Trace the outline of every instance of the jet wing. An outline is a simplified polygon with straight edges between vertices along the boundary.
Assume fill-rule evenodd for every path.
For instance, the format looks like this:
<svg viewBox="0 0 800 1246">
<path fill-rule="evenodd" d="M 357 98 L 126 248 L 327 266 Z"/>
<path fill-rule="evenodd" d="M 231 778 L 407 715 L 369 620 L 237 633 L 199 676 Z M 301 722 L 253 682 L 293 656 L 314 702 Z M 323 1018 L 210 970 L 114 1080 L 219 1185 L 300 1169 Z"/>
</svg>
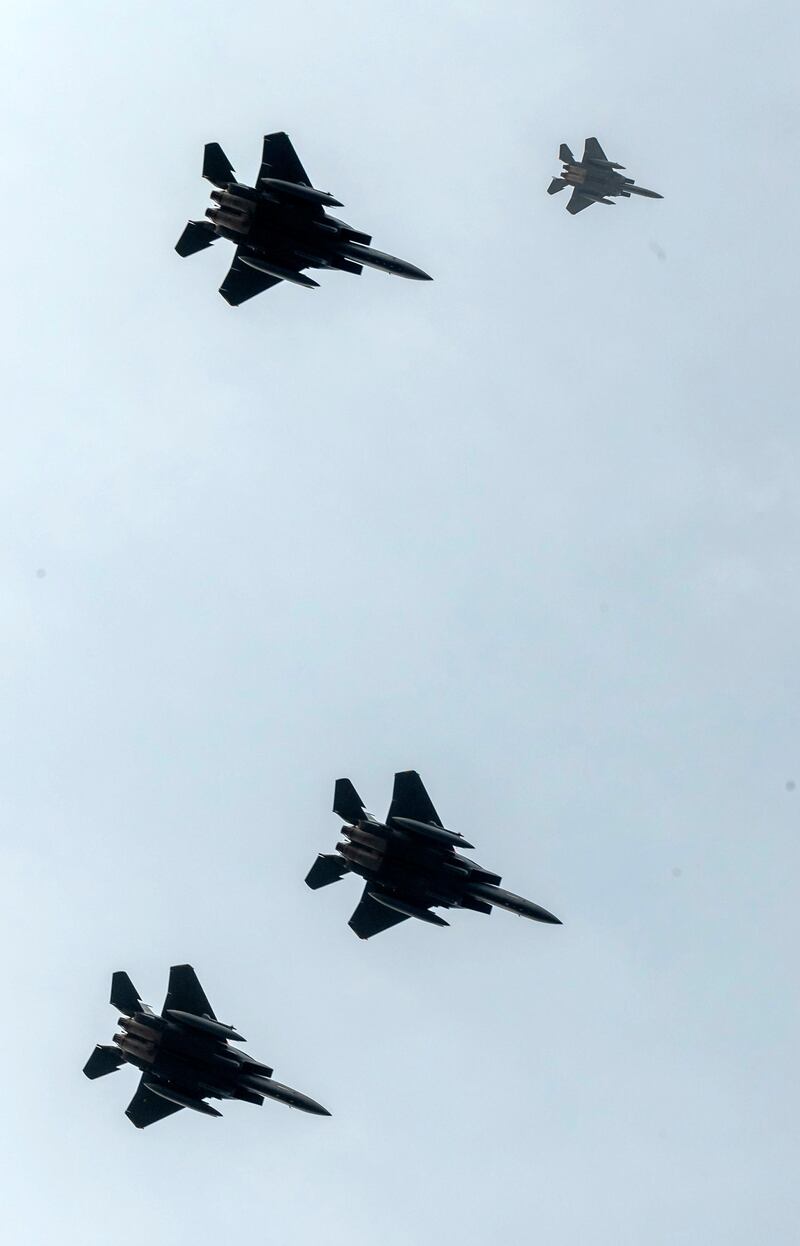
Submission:
<svg viewBox="0 0 800 1246">
<path fill-rule="evenodd" d="M 607 161 L 607 158 L 597 139 L 592 137 L 586 139 L 582 161 L 584 163 L 595 160 Z"/>
<path fill-rule="evenodd" d="M 282 131 L 264 136 L 262 161 L 256 185 L 258 188 L 263 178 L 273 178 L 308 186 L 312 184 L 287 134 Z"/>
<path fill-rule="evenodd" d="M 236 306 L 280 283 L 280 278 L 264 274 L 241 262 L 238 258 L 238 247 L 237 256 L 234 260 L 224 281 L 220 288 L 219 292 L 229 305 Z"/>
<path fill-rule="evenodd" d="M 136 1092 L 126 1110 L 125 1114 L 128 1118 L 137 1128 L 142 1129 L 181 1110 L 181 1106 L 154 1094 L 145 1087 L 143 1075 Z"/>
<path fill-rule="evenodd" d="M 576 188 L 567 204 L 567 211 L 574 215 L 591 206 L 594 200 L 588 197 Z"/>
<path fill-rule="evenodd" d="M 171 966 L 169 977 L 168 990 L 164 1005 L 163 1012 L 170 1010 L 177 1010 L 216 1020 L 216 1017 L 193 969 L 190 965 Z"/>
<path fill-rule="evenodd" d="M 388 908 L 374 899 L 370 894 L 370 888 L 367 884 L 361 899 L 348 924 L 357 936 L 362 939 L 367 939 L 402 922 L 407 919 L 407 915 Z"/>
<path fill-rule="evenodd" d="M 395 776 L 392 801 L 387 818 L 387 823 L 394 817 L 407 818 L 439 827 L 443 826 L 418 773 L 414 771 L 398 772 Z"/>
</svg>

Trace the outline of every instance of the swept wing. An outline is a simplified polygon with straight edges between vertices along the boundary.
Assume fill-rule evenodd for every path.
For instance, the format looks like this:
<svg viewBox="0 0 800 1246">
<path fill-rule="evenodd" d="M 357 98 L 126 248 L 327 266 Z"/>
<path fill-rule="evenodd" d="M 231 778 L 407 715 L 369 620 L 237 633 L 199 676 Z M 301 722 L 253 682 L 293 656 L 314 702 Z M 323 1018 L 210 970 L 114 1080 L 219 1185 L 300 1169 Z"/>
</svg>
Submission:
<svg viewBox="0 0 800 1246">
<path fill-rule="evenodd" d="M 263 179 L 274 178 L 307 186 L 312 184 L 286 132 L 277 132 L 264 136 L 262 160 L 257 183 L 257 188 Z"/>
<path fill-rule="evenodd" d="M 394 817 L 401 817 L 442 827 L 442 823 L 418 773 L 414 771 L 398 772 L 395 776 L 392 800 L 387 818 L 388 823 Z"/>
<path fill-rule="evenodd" d="M 232 264 L 220 288 L 219 292 L 229 305 L 236 306 L 280 283 L 280 278 L 262 273 L 243 263 L 239 258 L 239 247 Z"/>
<path fill-rule="evenodd" d="M 567 211 L 574 215 L 591 206 L 594 200 L 588 197 L 576 188 L 573 193 L 567 205 Z"/>
<path fill-rule="evenodd" d="M 366 885 L 361 899 L 348 924 L 357 936 L 362 939 L 367 939 L 392 927 L 407 919 L 408 915 L 386 907 L 374 899 L 370 892 L 370 885 Z"/>
<path fill-rule="evenodd" d="M 193 968 L 189 965 L 171 966 L 169 977 L 168 990 L 162 1011 L 176 1010 L 215 1020 L 217 1019 Z"/>
<path fill-rule="evenodd" d="M 582 164 L 596 159 L 607 163 L 607 158 L 601 146 L 596 138 L 592 137 L 586 139 L 582 160 Z"/>
<path fill-rule="evenodd" d="M 138 1128 L 144 1128 L 181 1110 L 181 1106 L 152 1093 L 145 1085 L 145 1078 L 143 1074 L 136 1092 L 126 1110 L 125 1114 L 132 1123 Z"/>
</svg>

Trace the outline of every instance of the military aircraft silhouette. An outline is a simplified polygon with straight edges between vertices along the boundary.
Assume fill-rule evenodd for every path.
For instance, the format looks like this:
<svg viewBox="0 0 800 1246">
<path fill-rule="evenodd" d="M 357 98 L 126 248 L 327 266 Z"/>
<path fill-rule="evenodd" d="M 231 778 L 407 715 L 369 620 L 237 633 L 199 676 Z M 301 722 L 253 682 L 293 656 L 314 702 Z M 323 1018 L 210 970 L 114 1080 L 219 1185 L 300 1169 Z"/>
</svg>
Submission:
<svg viewBox="0 0 800 1246">
<path fill-rule="evenodd" d="M 569 147 L 562 143 L 559 150 L 559 157 L 564 166 L 561 176 L 553 178 L 548 189 L 549 194 L 556 194 L 568 186 L 573 187 L 573 193 L 567 205 L 567 211 L 575 215 L 596 202 L 611 206 L 614 196 L 628 197 L 635 195 L 658 199 L 664 198 L 661 194 L 635 185 L 634 180 L 622 176 L 617 170 L 624 169 L 622 165 L 609 161 L 596 138 L 591 137 L 586 139 L 582 161 L 578 162 Z"/>
<path fill-rule="evenodd" d="M 499 887 L 501 876 L 485 869 L 455 850 L 473 848 L 461 835 L 444 827 L 417 772 L 408 771 L 395 774 L 393 797 L 386 820 L 383 824 L 367 811 L 349 778 L 336 780 L 333 810 L 346 824 L 342 831 L 346 839 L 336 845 L 336 854 L 320 854 L 304 881 L 314 890 L 337 881 L 350 871 L 367 880 L 362 897 L 348 924 L 364 940 L 411 917 L 442 927 L 450 924 L 431 910 L 433 906 L 458 907 L 488 914 L 495 905 L 540 922 L 561 924 L 558 918 L 536 904 Z"/>
<path fill-rule="evenodd" d="M 168 991 L 161 1016 L 143 1003 L 126 972 L 113 973 L 110 1002 L 122 1015 L 118 1023 L 121 1032 L 113 1036 L 113 1046 L 97 1045 L 83 1070 L 88 1079 L 103 1077 L 128 1062 L 142 1071 L 139 1086 L 124 1114 L 138 1128 L 143 1128 L 184 1108 L 216 1118 L 222 1114 L 204 1101 L 208 1098 L 235 1099 L 260 1105 L 266 1096 L 312 1114 L 326 1116 L 331 1114 L 315 1100 L 272 1079 L 273 1070 L 230 1044 L 230 1040 L 241 1042 L 247 1041 L 232 1027 L 218 1021 L 192 967 L 185 964 L 170 968 Z"/>
<path fill-rule="evenodd" d="M 236 243 L 236 255 L 219 292 L 233 307 L 283 281 L 307 288 L 317 288 L 319 283 L 304 274 L 305 268 L 334 269 L 358 275 L 366 265 L 409 279 L 430 281 L 430 276 L 412 264 L 370 247 L 371 236 L 326 213 L 325 208 L 343 206 L 331 195 L 312 186 L 287 134 L 277 131 L 264 137 L 262 160 L 255 188 L 237 182 L 229 160 L 217 142 L 205 145 L 203 176 L 217 188 L 210 193 L 215 206 L 205 211 L 206 221 L 189 221 L 174 249 L 184 258 L 208 247 L 220 236 Z"/>
</svg>

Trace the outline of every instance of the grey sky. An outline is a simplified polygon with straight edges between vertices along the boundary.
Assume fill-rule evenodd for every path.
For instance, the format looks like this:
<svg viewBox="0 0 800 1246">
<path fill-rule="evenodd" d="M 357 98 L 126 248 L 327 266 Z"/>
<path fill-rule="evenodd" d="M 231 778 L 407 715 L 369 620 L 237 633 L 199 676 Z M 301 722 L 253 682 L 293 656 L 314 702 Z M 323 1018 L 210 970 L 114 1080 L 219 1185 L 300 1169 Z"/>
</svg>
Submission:
<svg viewBox="0 0 800 1246">
<path fill-rule="evenodd" d="M 6 234 L 1 252 L 4 412 L 0 483 L 3 582 L 0 783 L 3 835 L 0 977 L 5 992 L 2 1192 L 4 1240 L 16 1246 L 162 1243 L 472 1244 L 539 1239 L 556 1246 L 794 1243 L 797 1223 L 798 875 L 798 652 L 797 61 L 797 8 L 746 4 L 383 4 L 25 3 L 5 6 L 0 54 Z M 225 246 L 183 262 L 171 250 L 187 218 L 203 214 L 202 143 L 217 138 L 245 181 L 255 175 L 264 131 L 287 128 L 316 184 L 344 199 L 346 218 L 436 277 L 432 285 L 330 274 L 315 294 L 282 288 L 234 312 L 215 294 L 231 254 Z M 316 853 L 334 845 L 333 779 L 348 773 L 376 813 L 385 812 L 394 769 L 419 768 L 442 815 L 508 883 L 564 918 L 562 930 L 455 912 L 449 932 L 412 923 L 362 946 L 345 926 L 359 891 L 351 880 L 313 896 L 301 882 Z M 331 1121 L 231 1104 L 217 1123 L 184 1114 L 141 1135 L 121 1115 L 136 1083 L 130 1070 L 90 1087 L 79 1072 L 94 1043 L 110 1040 L 109 973 L 125 967 L 150 1003 L 161 1005 L 169 963 L 192 961 L 221 1017 L 240 1026 L 255 1054 L 334 1111 Z M 561 140 L 577 148 L 590 133 L 664 202 L 630 201 L 573 219 L 544 194 Z"/>
</svg>

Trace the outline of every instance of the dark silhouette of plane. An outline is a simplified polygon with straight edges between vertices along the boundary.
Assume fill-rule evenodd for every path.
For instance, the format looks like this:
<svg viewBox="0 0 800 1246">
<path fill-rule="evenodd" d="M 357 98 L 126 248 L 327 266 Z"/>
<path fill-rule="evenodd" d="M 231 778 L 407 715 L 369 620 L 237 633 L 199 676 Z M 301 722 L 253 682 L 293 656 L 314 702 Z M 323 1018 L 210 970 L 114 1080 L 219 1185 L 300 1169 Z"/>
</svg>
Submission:
<svg viewBox="0 0 800 1246">
<path fill-rule="evenodd" d="M 125 1113 L 137 1128 L 143 1128 L 184 1108 L 216 1118 L 222 1114 L 204 1100 L 208 1098 L 235 1099 L 260 1105 L 266 1096 L 312 1114 L 327 1116 L 331 1114 L 311 1098 L 271 1079 L 273 1070 L 229 1043 L 246 1041 L 233 1028 L 218 1021 L 191 965 L 181 965 L 170 968 L 168 993 L 160 1016 L 142 1001 L 126 972 L 113 973 L 110 1002 L 122 1015 L 118 1023 L 121 1033 L 113 1035 L 113 1046 L 97 1045 L 83 1070 L 88 1078 L 95 1079 L 113 1072 L 126 1062 L 142 1071 L 139 1086 Z"/>
<path fill-rule="evenodd" d="M 618 171 L 625 167 L 608 160 L 597 139 L 593 137 L 586 139 L 582 161 L 578 162 L 567 144 L 560 144 L 559 157 L 564 166 L 561 176 L 552 179 L 547 192 L 552 195 L 559 192 L 569 185 L 574 189 L 566 210 L 575 215 L 596 202 L 611 206 L 614 197 L 621 196 L 627 198 L 633 195 L 659 199 L 664 197 L 653 191 L 635 185 L 634 180 L 622 176 Z"/>
<path fill-rule="evenodd" d="M 304 269 L 334 269 L 359 275 L 365 265 L 407 278 L 427 281 L 432 279 L 416 266 L 370 247 L 371 237 L 326 212 L 324 208 L 343 206 L 332 195 L 313 187 L 286 133 L 279 132 L 265 136 L 261 166 L 255 188 L 237 182 L 232 165 L 217 142 L 205 145 L 203 176 L 217 188 L 210 194 L 215 206 L 205 211 L 206 221 L 189 221 L 175 248 L 180 256 L 189 256 L 211 245 L 220 236 L 237 244 L 235 258 L 219 293 L 233 307 L 283 281 L 307 288 L 316 288 L 318 283 L 304 274 Z"/>
<path fill-rule="evenodd" d="M 333 810 L 346 824 L 342 831 L 346 839 L 336 845 L 336 854 L 320 854 L 304 881 L 314 890 L 337 881 L 350 871 L 367 880 L 363 895 L 348 925 L 363 940 L 412 917 L 440 927 L 450 924 L 430 910 L 435 906 L 463 908 L 488 914 L 495 905 L 540 922 L 561 924 L 558 918 L 536 904 L 499 887 L 502 878 L 456 851 L 473 847 L 456 832 L 445 829 L 420 778 L 415 770 L 395 774 L 393 797 L 386 820 L 383 824 L 367 812 L 351 781 L 345 778 L 336 781 Z"/>
</svg>

